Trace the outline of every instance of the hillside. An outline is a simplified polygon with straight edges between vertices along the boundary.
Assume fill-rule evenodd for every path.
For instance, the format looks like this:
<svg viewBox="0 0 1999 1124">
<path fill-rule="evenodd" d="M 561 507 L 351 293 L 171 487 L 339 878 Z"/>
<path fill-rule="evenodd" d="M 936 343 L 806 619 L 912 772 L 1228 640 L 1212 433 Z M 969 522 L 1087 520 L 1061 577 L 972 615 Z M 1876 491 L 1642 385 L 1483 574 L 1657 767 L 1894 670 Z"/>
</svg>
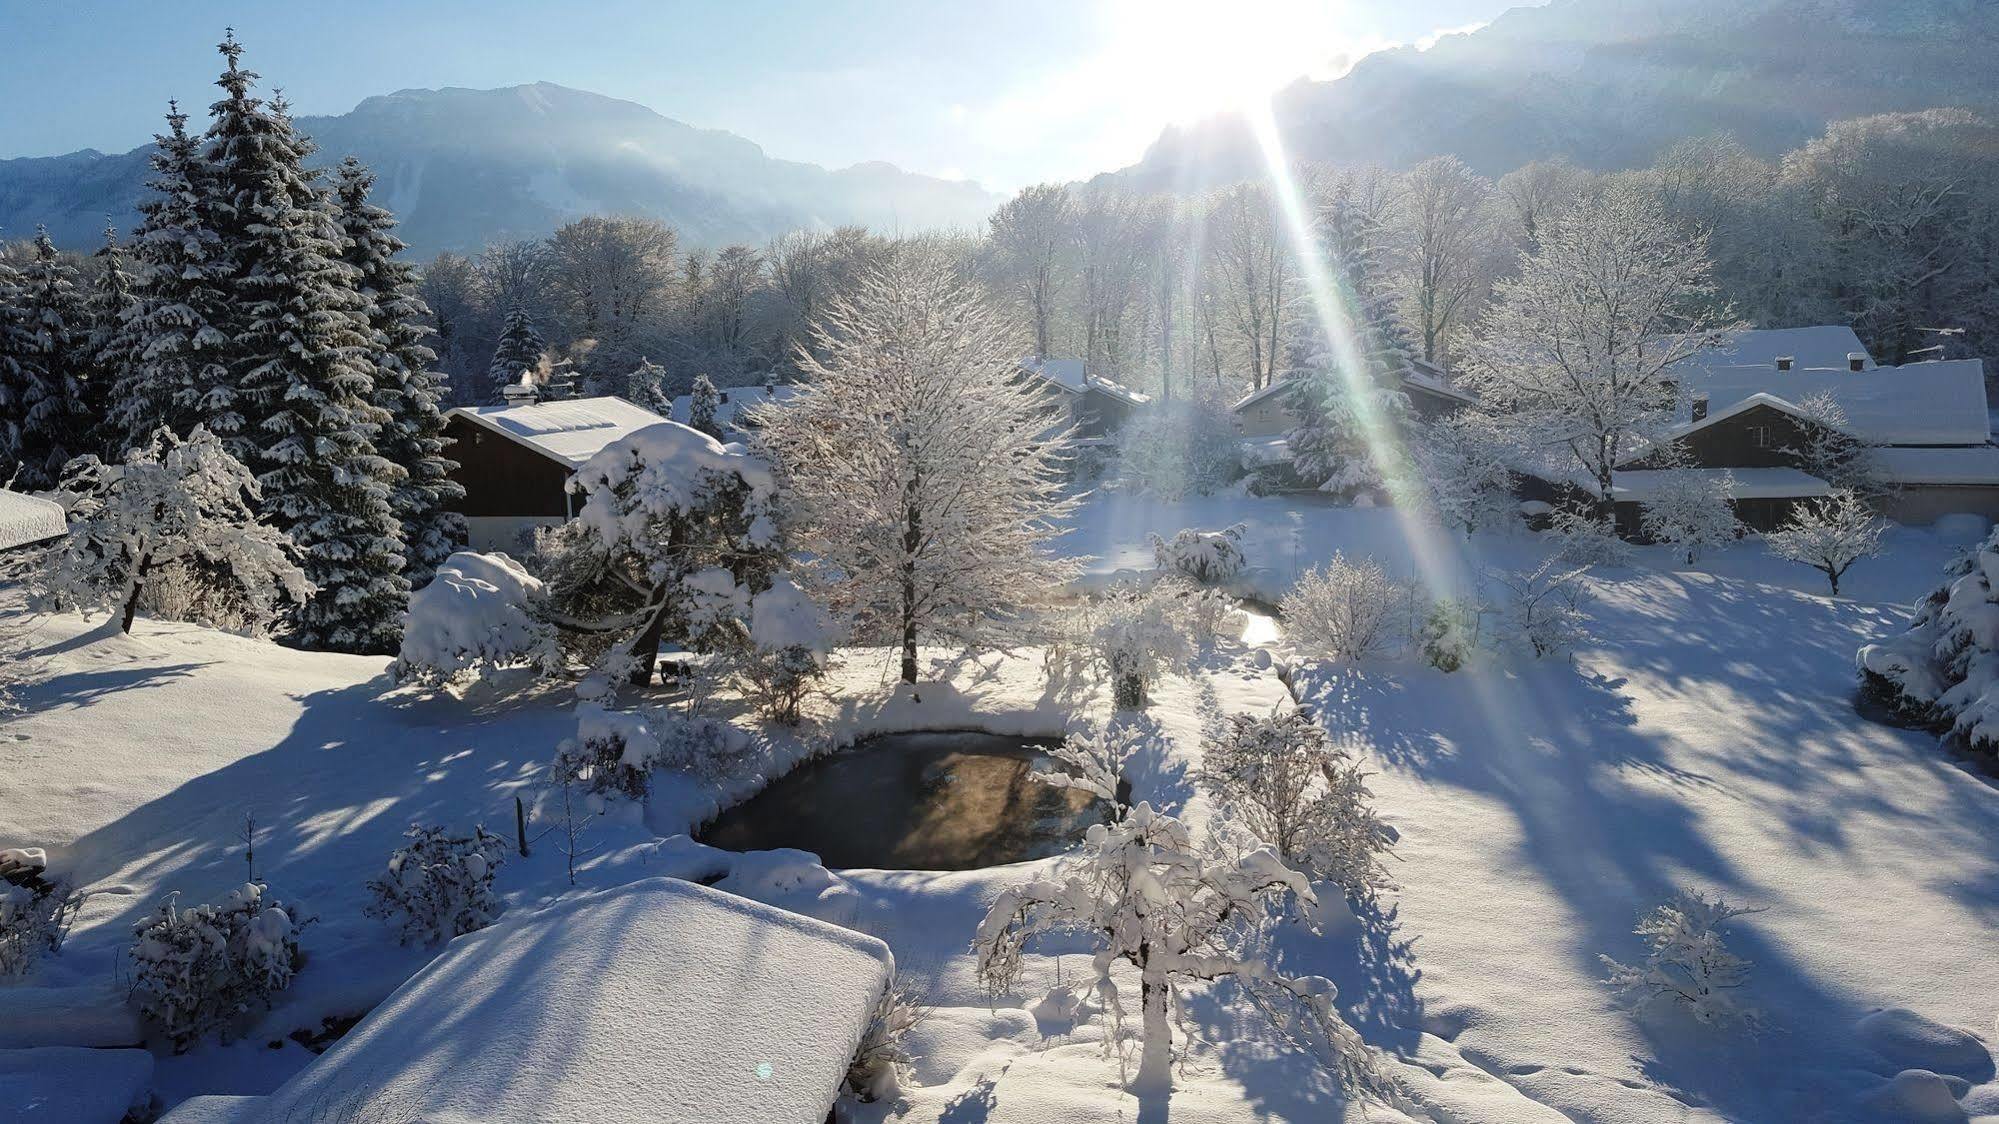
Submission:
<svg viewBox="0 0 1999 1124">
<path fill-rule="evenodd" d="M 1511 9 L 1478 32 L 1446 37 L 1426 52 L 1407 48 L 1371 55 L 1337 81 L 1295 83 L 1279 95 L 1274 113 L 1292 159 L 1405 167 L 1437 154 L 1455 154 L 1486 175 L 1498 175 L 1533 160 L 1561 156 L 1598 171 L 1645 165 L 1678 138 L 1728 131 L 1765 156 L 1795 147 L 1835 119 L 1937 106 L 1999 109 L 1999 72 L 1988 61 L 1999 46 L 1999 7 L 1976 0 L 1914 0 L 1889 4 L 1861 0 L 1557 0 L 1543 7 Z M 1227 182 L 1257 173 L 1263 160 L 1241 118 L 1225 117 L 1164 133 L 1139 163 L 1120 174 L 1146 187 Z"/>
<path fill-rule="evenodd" d="M 318 143 L 321 165 L 355 154 L 379 173 L 384 202 L 402 217 L 402 233 L 420 259 L 442 250 L 472 251 L 492 241 L 542 236 L 568 219 L 592 212 L 651 216 L 672 224 L 693 244 L 757 243 L 788 229 L 858 223 L 888 231 L 980 224 L 998 199 L 976 186 L 907 173 L 884 163 L 865 163 L 838 170 L 774 158 L 747 139 L 722 131 L 695 128 L 633 103 L 546 83 L 493 90 L 408 90 L 367 99 L 346 115 L 299 118 L 298 126 Z M 146 147 L 116 156 L 88 150 L 63 156 L 0 161 L 0 237 L 21 237 L 45 222 L 60 245 L 82 249 L 96 244 L 108 216 L 122 228 L 132 226 L 148 173 Z"/>
</svg>

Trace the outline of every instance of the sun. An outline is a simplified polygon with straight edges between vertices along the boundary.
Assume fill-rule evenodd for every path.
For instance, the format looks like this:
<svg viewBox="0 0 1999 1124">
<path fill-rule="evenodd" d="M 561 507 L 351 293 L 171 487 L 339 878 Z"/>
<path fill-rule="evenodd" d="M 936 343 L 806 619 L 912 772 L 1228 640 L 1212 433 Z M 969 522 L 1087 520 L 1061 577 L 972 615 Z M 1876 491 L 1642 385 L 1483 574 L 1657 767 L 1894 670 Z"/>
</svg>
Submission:
<svg viewBox="0 0 1999 1124">
<path fill-rule="evenodd" d="M 1336 0 L 1237 0 L 1225 3 L 1199 0 L 1108 0 L 1103 15 L 1109 21 L 1110 45 L 1100 58 L 1108 80 L 1128 82 L 1169 121 L 1182 124 L 1267 103 L 1274 92 L 1298 79 L 1337 77 L 1368 51 L 1387 45 L 1365 34 L 1347 5 Z"/>
</svg>

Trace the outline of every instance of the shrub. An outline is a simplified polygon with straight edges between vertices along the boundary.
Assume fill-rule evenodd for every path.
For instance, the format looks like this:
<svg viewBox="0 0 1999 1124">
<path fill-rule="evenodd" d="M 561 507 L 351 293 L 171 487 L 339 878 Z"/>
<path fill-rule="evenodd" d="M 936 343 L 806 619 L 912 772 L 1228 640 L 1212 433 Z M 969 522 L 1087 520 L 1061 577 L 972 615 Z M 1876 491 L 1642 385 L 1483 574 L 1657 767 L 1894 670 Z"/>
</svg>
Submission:
<svg viewBox="0 0 1999 1124">
<path fill-rule="evenodd" d="M 1149 685 L 1167 669 L 1185 666 L 1194 654 L 1184 607 L 1171 589 L 1156 586 L 1149 590 L 1123 585 L 1109 591 L 1092 603 L 1090 614 L 1090 646 L 1112 682 L 1114 706 L 1121 710 L 1138 710 L 1147 706 Z"/>
<path fill-rule="evenodd" d="M 1558 542 L 1555 558 L 1558 562 L 1571 566 L 1624 566 L 1631 562 L 1631 546 L 1620 537 L 1611 519 L 1582 508 L 1565 506 L 1556 509 L 1550 517 L 1549 532 Z"/>
<path fill-rule="evenodd" d="M 1381 859 L 1393 841 L 1393 831 L 1374 814 L 1362 767 L 1304 712 L 1294 709 L 1263 717 L 1231 715 L 1219 735 L 1206 742 L 1201 776 L 1224 809 L 1261 842 L 1270 845 L 1286 863 L 1316 879 L 1334 882 L 1350 894 L 1363 895 L 1387 882 Z"/>
<path fill-rule="evenodd" d="M 654 761 L 656 767 L 676 769 L 712 783 L 760 773 L 768 762 L 773 747 L 765 737 L 722 720 L 694 714 L 661 714 L 653 724 L 659 748 Z"/>
<path fill-rule="evenodd" d="M 399 656 L 392 669 L 400 679 L 445 679 L 516 664 L 531 664 L 550 669 L 561 662 L 554 630 L 540 615 L 546 586 L 507 554 L 459 551 L 438 567 L 431 581 L 411 594 Z"/>
<path fill-rule="evenodd" d="M 1148 728 L 1137 723 L 1114 723 L 1103 727 L 1087 725 L 1067 735 L 1062 743 L 1048 751 L 1061 770 L 1032 773 L 1033 779 L 1052 786 L 1083 791 L 1104 802 L 1112 813 L 1130 804 L 1129 786 L 1124 776 L 1125 765 L 1149 742 L 1151 734 Z"/>
<path fill-rule="evenodd" d="M 1447 673 L 1459 670 L 1477 646 L 1479 610 L 1475 603 L 1465 599 L 1448 597 L 1436 600 L 1428 606 L 1418 630 L 1417 640 L 1423 659 L 1432 666 Z"/>
<path fill-rule="evenodd" d="M 1228 486 L 1243 475 L 1240 447 L 1232 416 L 1224 404 L 1203 401 L 1163 404 L 1141 411 L 1117 433 L 1121 480 L 1130 487 L 1172 500 L 1192 494 L 1207 494 Z"/>
<path fill-rule="evenodd" d="M 391 853 L 385 875 L 366 884 L 374 899 L 363 907 L 366 915 L 392 921 L 400 918 L 399 939 L 405 944 L 432 944 L 483 928 L 501 913 L 502 905 L 493 891 L 494 875 L 506 852 L 505 841 L 477 826 L 473 837 L 452 837 L 442 827 L 413 824 L 405 833 L 409 843 Z"/>
<path fill-rule="evenodd" d="M 1587 638 L 1587 591 L 1582 582 L 1588 568 L 1556 569 L 1557 558 L 1550 558 L 1533 571 L 1499 576 L 1499 583 L 1508 591 L 1508 599 L 1502 610 L 1501 632 L 1507 642 L 1528 650 L 1538 659 L 1568 651 Z"/>
<path fill-rule="evenodd" d="M 180 909 L 173 894 L 151 916 L 135 925 L 137 939 L 130 952 L 133 971 L 132 998 L 142 1018 L 171 1042 L 176 1053 L 214 1031 L 226 1034 L 239 1021 L 268 1007 L 273 996 L 288 987 L 300 965 L 298 935 L 303 924 L 276 900 L 267 898 L 264 885 L 248 882 L 219 903 Z"/>
<path fill-rule="evenodd" d="M 560 742 L 550 768 L 550 781 L 559 786 L 576 785 L 587 795 L 599 797 L 615 795 L 641 801 L 651 794 L 651 775 L 661 747 L 645 720 L 633 714 L 609 711 L 597 703 L 583 702 L 576 705 L 577 735 Z"/>
<path fill-rule="evenodd" d="M 1169 541 L 1155 534 L 1149 537 L 1158 567 L 1204 585 L 1221 584 L 1239 575 L 1246 567 L 1247 559 L 1241 544 L 1247 529 L 1245 524 L 1238 523 L 1218 531 L 1204 531 L 1188 528 L 1180 531 Z"/>
<path fill-rule="evenodd" d="M 1826 499 L 1799 506 L 1785 525 L 1765 535 L 1766 545 L 1780 558 L 1809 565 L 1827 576 L 1832 596 L 1838 596 L 1841 577 L 1857 560 L 1877 554 L 1886 523 L 1874 514 L 1864 500 L 1851 491 L 1838 490 Z"/>
<path fill-rule="evenodd" d="M 1760 1013 L 1737 1002 L 1732 993 L 1748 982 L 1750 963 L 1726 949 L 1719 928 L 1730 919 L 1762 911 L 1729 906 L 1718 896 L 1711 901 L 1699 892 L 1688 888 L 1643 916 L 1633 932 L 1645 939 L 1650 951 L 1641 965 L 1628 965 L 1607 956 L 1600 957 L 1609 972 L 1606 982 L 1632 999 L 1640 1010 L 1660 1001 L 1685 1008 L 1699 1023 L 1709 1026 L 1741 1025 L 1753 1031 L 1761 1025 Z"/>
<path fill-rule="evenodd" d="M 832 640 L 821 609 L 790 579 L 781 577 L 751 599 L 750 623 L 745 642 L 731 661 L 740 691 L 771 720 L 790 726 L 798 722 L 803 701 L 821 677 Z"/>
<path fill-rule="evenodd" d="M 1725 471 L 1715 474 L 1687 469 L 1668 470 L 1657 493 L 1643 503 L 1641 510 L 1641 528 L 1648 539 L 1672 546 L 1686 565 L 1694 565 L 1702 551 L 1734 541 L 1741 536 L 1743 528 L 1735 514 L 1733 504 L 1735 485 L 1732 475 Z"/>
<path fill-rule="evenodd" d="M 1333 658 L 1353 662 L 1375 653 L 1388 638 L 1390 620 L 1404 592 L 1401 586 L 1389 578 L 1379 563 L 1369 557 L 1351 563 L 1338 551 L 1324 568 L 1308 569 L 1281 601 L 1280 607 L 1292 636 L 1301 648 L 1319 651 Z"/>
<path fill-rule="evenodd" d="M 84 898 L 62 881 L 46 881 L 36 878 L 22 884 L 0 881 L 0 981 L 19 979 L 27 974 L 42 955 L 59 951 Z"/>
<path fill-rule="evenodd" d="M 865 1104 L 896 1097 L 912 1058 L 905 1045 L 906 1035 L 927 1016 L 928 1009 L 921 1004 L 913 991 L 897 976 L 881 994 L 845 1078 L 846 1089 Z"/>
</svg>

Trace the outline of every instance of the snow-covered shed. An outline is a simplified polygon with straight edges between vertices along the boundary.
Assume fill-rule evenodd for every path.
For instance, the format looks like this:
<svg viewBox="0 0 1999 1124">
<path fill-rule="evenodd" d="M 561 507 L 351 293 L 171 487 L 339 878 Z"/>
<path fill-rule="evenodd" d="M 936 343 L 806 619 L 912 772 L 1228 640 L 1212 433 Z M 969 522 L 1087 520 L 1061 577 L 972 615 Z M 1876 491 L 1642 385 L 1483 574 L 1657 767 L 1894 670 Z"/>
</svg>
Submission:
<svg viewBox="0 0 1999 1124">
<path fill-rule="evenodd" d="M 607 445 L 631 433 L 667 419 L 620 398 L 607 396 L 567 400 L 511 402 L 505 405 L 455 408 L 446 415 L 446 434 L 453 442 L 446 453 L 459 465 L 452 475 L 466 493 L 458 508 L 467 518 L 469 546 L 479 550 L 518 550 L 534 528 L 559 524 L 574 515 L 575 500 L 566 489 L 573 472 Z"/>
<path fill-rule="evenodd" d="M 1137 410 L 1150 403 L 1150 397 L 1090 372 L 1084 360 L 1028 357 L 1019 361 L 1022 372 L 1048 389 L 1065 425 L 1082 441 L 1099 441 L 1107 438 L 1126 423 Z"/>
<path fill-rule="evenodd" d="M 67 531 L 66 512 L 61 505 L 50 500 L 0 488 L 0 551 L 12 550 L 63 536 Z"/>
<path fill-rule="evenodd" d="M 1297 426 L 1297 419 L 1291 407 L 1291 393 L 1298 385 L 1293 379 L 1279 377 L 1268 385 L 1241 398 L 1231 406 L 1238 432 L 1247 438 L 1264 438 L 1285 435 Z M 1475 401 L 1469 394 L 1453 385 L 1448 373 L 1436 365 L 1420 360 L 1411 360 L 1399 387 L 1409 400 L 1411 411 L 1425 419 L 1446 415 Z"/>
<path fill-rule="evenodd" d="M 359 1023 L 331 1049 L 257 1105 L 197 1097 L 164 1119 L 163 1124 L 226 1120 L 337 1120 L 350 1124 L 403 1124 L 416 1120 L 537 1121 L 650 1121 L 684 1124 L 742 1120 L 771 1124 L 823 1124 L 894 965 L 888 947 L 878 939 L 688 882 L 659 877 L 568 900 L 459 939 Z"/>
</svg>

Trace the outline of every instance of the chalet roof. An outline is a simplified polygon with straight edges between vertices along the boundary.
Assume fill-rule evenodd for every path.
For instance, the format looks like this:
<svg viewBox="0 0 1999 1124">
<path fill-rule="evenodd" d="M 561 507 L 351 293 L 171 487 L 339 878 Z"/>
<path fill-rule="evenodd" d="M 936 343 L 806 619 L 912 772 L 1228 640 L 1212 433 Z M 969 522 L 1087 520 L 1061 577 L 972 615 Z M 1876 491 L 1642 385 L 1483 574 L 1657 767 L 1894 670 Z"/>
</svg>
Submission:
<svg viewBox="0 0 1999 1124">
<path fill-rule="evenodd" d="M 1682 474 L 1711 477 L 1727 474 L 1733 479 L 1733 496 L 1738 499 L 1813 497 L 1830 495 L 1832 488 L 1826 481 L 1795 468 L 1775 467 L 1771 468 L 1696 468 L 1620 471 L 1615 476 L 1613 495 L 1616 500 L 1641 502 L 1658 494 Z"/>
<path fill-rule="evenodd" d="M 474 423 L 542 453 L 575 469 L 604 447 L 633 432 L 668 420 L 618 397 L 606 396 L 525 404 L 454 408 L 448 416 L 462 416 Z"/>
<path fill-rule="evenodd" d="M 0 550 L 8 550 L 59 537 L 67 533 L 66 512 L 61 505 L 46 499 L 0 488 Z"/>
<path fill-rule="evenodd" d="M 1795 369 L 1847 370 L 1849 356 L 1863 355 L 1865 370 L 1876 366 L 1853 329 L 1846 325 L 1821 325 L 1778 329 L 1749 329 L 1727 335 L 1717 347 L 1705 350 L 1685 362 L 1688 367 L 1755 367 L 1775 372 L 1777 359 L 1786 358 L 1793 360 Z"/>
<path fill-rule="evenodd" d="M 1907 485 L 1999 485 L 1999 446 L 1984 445 L 1963 447 L 1890 447 L 1870 450 L 1870 457 L 1884 478 L 1892 483 Z"/>
<path fill-rule="evenodd" d="M 1043 359 L 1035 357 L 1027 357 L 1020 360 L 1020 369 L 1037 376 L 1068 393 L 1083 394 L 1093 390 L 1125 401 L 1133 405 L 1145 405 L 1151 401 L 1149 396 L 1102 377 L 1090 375 L 1083 359 Z"/>
<path fill-rule="evenodd" d="M 1450 384 L 1448 376 L 1442 369 L 1421 360 L 1412 360 L 1401 384 L 1401 389 L 1428 393 L 1466 404 L 1474 403 L 1477 399 Z M 1281 377 L 1273 380 L 1270 384 L 1239 399 L 1231 407 L 1232 412 L 1239 412 L 1266 400 L 1281 392 L 1287 392 L 1294 387 L 1294 379 Z"/>
</svg>

